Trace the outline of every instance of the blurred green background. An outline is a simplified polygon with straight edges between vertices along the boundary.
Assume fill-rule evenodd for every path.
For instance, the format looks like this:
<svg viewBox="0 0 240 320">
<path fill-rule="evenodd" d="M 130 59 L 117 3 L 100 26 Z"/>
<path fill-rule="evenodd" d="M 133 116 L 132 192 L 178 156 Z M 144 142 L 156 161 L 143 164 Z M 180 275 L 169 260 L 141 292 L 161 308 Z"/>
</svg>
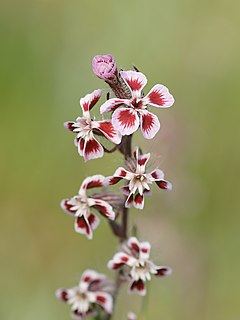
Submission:
<svg viewBox="0 0 240 320">
<path fill-rule="evenodd" d="M 152 255 L 155 262 L 172 266 L 174 270 L 172 277 L 152 281 L 146 319 L 189 320 L 236 320 L 240 319 L 239 288 L 240 255 L 239 250 L 239 159 L 239 108 L 240 2 L 235 0 L 201 1 L 191 0 L 145 1 L 87 1 L 35 0 L 3 1 L 0 10 L 1 53 L 0 72 L 1 98 L 0 131 L 1 157 L 0 167 L 1 187 L 0 197 L 1 203 L 0 228 L 1 284 L 0 319 L 69 320 L 69 309 L 54 298 L 56 288 L 74 286 L 84 268 L 90 268 L 113 275 L 104 265 L 114 253 L 117 245 L 104 219 L 94 235 L 94 241 L 89 241 L 73 231 L 73 220 L 60 210 L 59 203 L 61 199 L 75 194 L 85 176 L 100 173 L 109 175 L 123 162 L 119 154 L 84 163 L 73 144 L 73 135 L 63 128 L 63 122 L 80 115 L 79 98 L 97 88 L 107 91 L 106 85 L 94 76 L 91 69 L 92 56 L 112 52 L 120 68 L 130 69 L 133 63 L 148 76 L 147 90 L 157 83 L 162 83 L 169 87 L 176 100 L 174 107 L 168 110 L 157 110 L 162 127 L 154 140 L 145 142 L 139 133 L 133 143 L 154 154 L 155 160 L 175 187 L 172 192 L 166 193 L 155 188 L 151 199 L 147 199 L 144 213 L 132 210 L 131 221 L 138 224 L 142 240 L 149 240 L 153 245 Z M 124 320 L 128 311 L 140 312 L 143 298 L 126 296 L 126 287 L 122 288 L 114 320 Z"/>
</svg>

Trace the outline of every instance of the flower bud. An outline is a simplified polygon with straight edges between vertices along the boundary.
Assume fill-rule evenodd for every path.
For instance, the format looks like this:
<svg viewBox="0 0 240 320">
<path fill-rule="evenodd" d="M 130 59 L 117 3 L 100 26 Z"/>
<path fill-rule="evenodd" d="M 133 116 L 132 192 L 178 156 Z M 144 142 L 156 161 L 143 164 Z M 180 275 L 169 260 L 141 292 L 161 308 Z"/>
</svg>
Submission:
<svg viewBox="0 0 240 320">
<path fill-rule="evenodd" d="M 117 70 L 116 64 L 113 56 L 109 54 L 105 55 L 98 55 L 93 58 L 92 63 L 93 72 L 94 72 L 96 76 L 105 81 L 111 80 L 115 77 Z"/>
</svg>

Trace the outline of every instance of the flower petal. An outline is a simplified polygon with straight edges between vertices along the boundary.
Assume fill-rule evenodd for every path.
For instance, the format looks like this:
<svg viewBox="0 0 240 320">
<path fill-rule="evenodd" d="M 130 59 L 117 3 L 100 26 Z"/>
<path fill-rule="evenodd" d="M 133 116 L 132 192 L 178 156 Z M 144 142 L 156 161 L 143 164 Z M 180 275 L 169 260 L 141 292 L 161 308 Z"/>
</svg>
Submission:
<svg viewBox="0 0 240 320">
<path fill-rule="evenodd" d="M 56 297 L 60 300 L 67 303 L 69 298 L 68 295 L 68 290 L 66 289 L 58 289 L 56 292 Z"/>
<path fill-rule="evenodd" d="M 94 138 L 92 137 L 90 140 L 89 138 L 85 140 L 85 143 L 83 152 L 84 160 L 87 161 L 91 159 L 94 159 L 99 158 L 103 156 L 104 152 L 102 145 Z"/>
<path fill-rule="evenodd" d="M 88 222 L 92 230 L 95 230 L 98 226 L 100 222 L 100 220 L 97 216 L 92 213 L 90 213 L 88 217 Z"/>
<path fill-rule="evenodd" d="M 119 167 L 115 172 L 113 176 L 115 177 L 119 177 L 127 180 L 131 180 L 133 178 L 134 174 L 128 171 L 124 168 L 123 167 Z"/>
<path fill-rule="evenodd" d="M 88 205 L 91 206 L 92 206 L 99 211 L 102 215 L 111 220 L 114 220 L 115 218 L 115 212 L 113 210 L 112 206 L 110 205 L 105 201 L 98 199 L 88 198 Z"/>
<path fill-rule="evenodd" d="M 152 173 L 147 174 L 147 176 L 150 180 L 155 181 L 162 180 L 164 179 L 164 175 L 163 171 L 159 169 L 156 169 L 151 172 Z"/>
<path fill-rule="evenodd" d="M 169 182 L 165 180 L 161 180 L 159 181 L 155 181 L 159 188 L 163 189 L 167 191 L 171 191 L 172 189 L 172 184 Z"/>
<path fill-rule="evenodd" d="M 77 210 L 78 209 L 74 210 L 70 210 L 73 208 L 73 205 L 69 203 L 69 199 L 65 199 L 61 201 L 61 208 L 67 213 L 72 216 L 75 216 L 75 214 Z"/>
<path fill-rule="evenodd" d="M 140 98 L 142 89 L 143 89 L 147 82 L 147 78 L 146 77 L 143 73 L 130 70 L 128 71 L 120 71 L 120 74 L 128 86 L 132 93 L 132 97 L 135 97 Z"/>
<path fill-rule="evenodd" d="M 129 196 L 130 192 L 130 191 L 128 186 L 124 186 L 120 188 L 120 189 L 124 195 Z"/>
<path fill-rule="evenodd" d="M 140 248 L 140 244 L 136 237 L 130 237 L 127 242 L 127 244 L 133 254 L 133 256 L 137 257 L 138 258 L 139 258 Z"/>
<path fill-rule="evenodd" d="M 111 269 L 115 270 L 118 269 L 124 265 L 133 266 L 134 262 L 136 261 L 135 258 L 134 258 L 127 254 L 123 252 L 119 252 L 114 255 L 113 259 L 108 262 L 108 268 Z"/>
<path fill-rule="evenodd" d="M 99 187 L 103 187 L 104 185 L 105 177 L 102 175 L 94 175 L 89 177 L 88 177 L 83 181 L 81 186 L 79 192 L 80 195 L 84 195 L 86 194 L 86 190 L 92 188 Z"/>
<path fill-rule="evenodd" d="M 78 143 L 76 143 L 78 150 L 79 155 L 82 156 L 83 156 L 84 148 L 85 144 L 85 140 L 81 138 L 78 139 L 77 137 L 76 142 Z"/>
<path fill-rule="evenodd" d="M 87 269 L 87 271 L 86 269 L 82 275 L 79 285 L 81 285 L 82 282 L 89 283 L 89 284 L 94 281 L 98 280 L 100 281 L 101 279 L 101 281 L 106 278 L 103 274 L 100 274 L 93 270 L 89 269 Z"/>
<path fill-rule="evenodd" d="M 72 121 L 68 121 L 64 123 L 64 127 L 69 130 L 72 131 L 76 128 L 75 124 L 76 123 Z"/>
<path fill-rule="evenodd" d="M 126 199 L 125 206 L 126 208 L 130 208 L 132 206 L 133 202 L 133 194 L 129 194 L 128 198 Z"/>
<path fill-rule="evenodd" d="M 138 131 L 137 130 L 139 126 L 139 118 L 138 114 L 134 109 L 126 108 L 119 108 L 113 112 L 112 119 L 113 126 L 119 131 L 121 135 L 129 135 L 136 131 Z"/>
<path fill-rule="evenodd" d="M 150 252 L 151 248 L 151 246 L 149 242 L 141 242 L 140 245 L 140 250 L 139 259 L 141 259 L 145 260 L 149 259 Z"/>
<path fill-rule="evenodd" d="M 154 275 L 159 276 L 167 276 L 171 274 L 172 273 L 172 269 L 168 267 L 164 266 L 156 266 L 156 271 L 158 272 Z"/>
<path fill-rule="evenodd" d="M 115 129 L 110 120 L 105 120 L 107 121 L 92 121 L 92 124 L 93 128 L 97 128 L 107 139 L 116 144 L 119 144 L 121 141 L 121 136 L 119 132 Z"/>
<path fill-rule="evenodd" d="M 153 114 L 146 110 L 142 110 L 141 113 L 141 121 L 140 121 L 142 133 L 145 138 L 148 139 L 152 139 L 160 129 L 160 123 L 157 116 Z"/>
<path fill-rule="evenodd" d="M 100 109 L 100 113 L 103 114 L 108 112 L 112 112 L 113 111 L 121 105 L 125 105 L 130 106 L 131 104 L 131 100 L 125 99 L 113 98 L 108 100 L 103 104 L 101 105 Z"/>
<path fill-rule="evenodd" d="M 88 116 L 89 116 L 89 112 L 92 108 L 98 101 L 100 98 L 102 94 L 102 91 L 99 89 L 92 92 L 93 93 L 88 94 L 84 97 L 80 99 L 80 104 L 82 108 L 84 114 Z"/>
<path fill-rule="evenodd" d="M 133 203 L 135 208 L 139 209 L 143 209 L 144 205 L 144 196 L 139 193 L 137 193 L 134 198 Z"/>
<path fill-rule="evenodd" d="M 146 105 L 151 105 L 157 107 L 167 108 L 172 106 L 174 102 L 174 98 L 173 97 L 169 92 L 168 88 L 161 84 L 158 84 L 154 86 L 143 100 L 143 103 Z"/>
<path fill-rule="evenodd" d="M 86 235 L 88 239 L 92 239 L 93 235 L 92 230 L 89 224 L 88 220 L 86 220 L 84 216 L 81 216 L 76 218 L 74 226 L 75 226 L 75 230 L 77 233 L 84 234 Z"/>
<path fill-rule="evenodd" d="M 129 291 L 131 293 L 135 292 L 142 296 L 144 296 L 146 293 L 145 283 L 140 279 L 136 281 L 133 281 L 130 286 Z"/>
<path fill-rule="evenodd" d="M 113 299 L 111 295 L 105 292 L 96 292 L 96 297 L 95 295 L 96 303 L 98 304 L 104 309 L 106 313 L 111 314 L 113 310 Z"/>
</svg>

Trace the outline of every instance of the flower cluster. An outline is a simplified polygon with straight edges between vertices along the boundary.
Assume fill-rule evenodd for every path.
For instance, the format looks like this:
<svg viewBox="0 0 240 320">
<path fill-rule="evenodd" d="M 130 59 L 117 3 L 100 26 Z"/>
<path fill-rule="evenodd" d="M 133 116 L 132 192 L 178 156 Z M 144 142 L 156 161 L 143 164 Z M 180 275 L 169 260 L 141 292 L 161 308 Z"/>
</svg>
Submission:
<svg viewBox="0 0 240 320">
<path fill-rule="evenodd" d="M 75 218 L 74 227 L 76 232 L 84 235 L 89 239 L 93 239 L 93 232 L 98 226 L 100 222 L 99 216 L 95 212 L 107 219 L 114 235 L 118 237 L 122 247 L 107 264 L 108 268 L 114 270 L 117 274 L 115 285 L 104 275 L 92 270 L 87 270 L 83 273 L 78 286 L 68 289 L 59 289 L 56 294 L 57 298 L 70 305 L 73 318 L 84 319 L 90 315 L 99 319 L 99 312 L 112 313 L 118 290 L 123 281 L 129 282 L 129 293 L 136 293 L 142 296 L 146 295 L 146 287 L 145 282 L 151 280 L 152 275 L 158 277 L 170 275 L 171 271 L 169 267 L 155 265 L 150 258 L 151 245 L 147 241 L 141 242 L 135 237 L 128 234 L 128 210 L 132 205 L 138 209 L 144 209 L 144 196 L 151 194 L 151 187 L 154 182 L 162 190 L 171 190 L 173 185 L 165 179 L 163 171 L 157 167 L 152 170 L 147 169 L 151 153 L 142 153 L 141 149 L 137 146 L 132 153 L 131 138 L 132 134 L 140 128 L 145 139 L 152 139 L 160 129 L 160 123 L 157 116 L 149 111 L 149 107 L 168 108 L 174 104 L 174 98 L 163 84 L 156 84 L 145 96 L 143 90 L 147 83 L 147 79 L 144 74 L 135 70 L 123 71 L 118 71 L 113 55 L 94 56 L 92 63 L 93 71 L 97 77 L 105 81 L 115 96 L 105 101 L 99 105 L 100 114 L 112 113 L 110 119 L 96 120 L 90 113 L 93 107 L 98 104 L 102 95 L 102 91 L 98 89 L 80 99 L 82 114 L 74 121 L 65 122 L 64 127 L 76 134 L 74 142 L 77 147 L 79 155 L 86 161 L 102 157 L 104 152 L 111 153 L 115 151 L 122 153 L 125 159 L 125 165 L 117 168 L 112 176 L 106 177 L 100 174 L 93 175 L 84 179 L 77 195 L 62 200 L 61 205 L 62 209 L 70 215 Z M 109 187 L 118 183 L 122 179 L 126 183 L 120 188 L 120 192 L 110 191 Z M 98 193 L 91 193 L 88 189 L 101 188 Z M 136 319 L 135 314 L 129 312 L 128 319 Z M 115 144 L 111 150 L 107 148 L 109 143 Z"/>
</svg>

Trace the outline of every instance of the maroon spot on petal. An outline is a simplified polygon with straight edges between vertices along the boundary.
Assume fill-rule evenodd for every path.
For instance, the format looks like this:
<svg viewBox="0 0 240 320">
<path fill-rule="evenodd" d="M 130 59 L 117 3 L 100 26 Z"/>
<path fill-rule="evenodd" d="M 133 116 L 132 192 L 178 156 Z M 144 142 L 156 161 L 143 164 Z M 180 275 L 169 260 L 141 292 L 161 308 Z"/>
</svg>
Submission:
<svg viewBox="0 0 240 320">
<path fill-rule="evenodd" d="M 132 79 L 126 79 L 125 81 L 129 84 L 130 88 L 134 91 L 138 91 L 141 90 L 142 86 L 142 85 L 141 81 L 140 83 L 138 79 L 134 79 L 130 78 Z"/>
<path fill-rule="evenodd" d="M 89 110 L 91 110 L 96 103 L 97 103 L 100 98 L 100 96 L 99 95 L 95 95 L 89 105 Z"/>
<path fill-rule="evenodd" d="M 122 258 L 121 256 L 121 261 L 126 263 L 129 259 L 128 257 L 124 256 Z"/>
<path fill-rule="evenodd" d="M 126 204 L 127 206 L 127 204 L 130 205 L 133 203 L 133 194 L 131 194 L 131 196 L 127 199 Z"/>
<path fill-rule="evenodd" d="M 111 177 L 109 180 L 109 185 L 112 185 L 117 183 L 123 178 L 121 177 Z"/>
<path fill-rule="evenodd" d="M 135 203 L 140 204 L 143 202 L 143 196 L 138 193 L 135 197 L 134 201 L 135 199 Z"/>
<path fill-rule="evenodd" d="M 72 206 L 72 205 L 68 203 L 68 200 L 66 200 L 62 202 L 62 205 L 64 208 L 65 209 L 68 211 L 70 211 L 72 212 L 71 213 L 75 214 L 71 211 Z"/>
<path fill-rule="evenodd" d="M 73 310 L 73 315 L 77 316 L 82 317 L 85 315 L 84 313 L 80 312 L 77 310 Z"/>
<path fill-rule="evenodd" d="M 92 207 L 96 208 L 103 216 L 108 217 L 109 215 L 108 209 L 103 205 L 101 205 L 97 204 Z"/>
<path fill-rule="evenodd" d="M 84 111 L 88 111 L 89 109 L 89 103 L 88 102 L 84 102 L 83 105 L 83 109 Z"/>
<path fill-rule="evenodd" d="M 114 263 L 112 267 L 113 270 L 119 269 L 120 267 L 124 266 L 124 263 Z"/>
<path fill-rule="evenodd" d="M 150 101 L 150 103 L 155 104 L 160 106 L 164 106 L 164 105 L 166 101 L 163 94 L 157 91 L 152 91 L 148 96 L 148 97 Z"/>
<path fill-rule="evenodd" d="M 126 110 L 122 110 L 118 115 L 118 119 L 121 124 L 124 128 L 131 127 L 133 127 L 135 124 L 137 114 L 136 116 L 136 114 L 131 112 L 127 109 Z"/>
<path fill-rule="evenodd" d="M 130 289 L 132 290 L 137 289 L 139 291 L 143 291 L 145 288 L 144 283 L 140 278 L 138 281 L 134 281 L 131 286 Z"/>
<path fill-rule="evenodd" d="M 126 176 L 126 172 L 123 170 L 122 169 L 119 175 L 122 177 L 125 177 Z"/>
<path fill-rule="evenodd" d="M 167 268 L 161 268 L 157 270 L 157 272 L 156 276 L 163 276 L 168 275 L 169 271 L 169 269 Z"/>
<path fill-rule="evenodd" d="M 139 252 L 139 247 L 137 243 L 133 242 L 132 244 L 131 242 L 131 249 L 137 252 L 138 254 Z"/>
<path fill-rule="evenodd" d="M 96 220 L 96 218 L 94 214 L 90 214 L 88 218 L 88 221 L 91 226 Z"/>
<path fill-rule="evenodd" d="M 150 113 L 147 114 L 142 117 L 142 127 L 144 131 L 149 132 L 154 124 L 154 120 Z"/>
<path fill-rule="evenodd" d="M 79 139 L 78 142 L 80 150 L 83 151 L 84 147 L 84 139 Z"/>
<path fill-rule="evenodd" d="M 161 181 L 156 181 L 156 184 L 162 189 L 167 190 L 169 186 L 168 182 L 164 180 L 159 180 Z"/>
<path fill-rule="evenodd" d="M 155 171 L 153 172 L 151 173 L 153 174 L 151 174 L 154 179 L 157 179 L 158 177 L 157 172 Z"/>
<path fill-rule="evenodd" d="M 65 128 L 71 131 L 72 131 L 77 127 L 74 126 L 75 122 L 74 122 L 68 121 L 70 122 L 65 122 L 64 125 Z"/>
<path fill-rule="evenodd" d="M 91 153 L 97 153 L 100 149 L 100 145 L 95 139 L 91 139 L 93 140 L 86 141 L 85 150 L 85 154 L 87 155 Z"/>
<path fill-rule="evenodd" d="M 141 166 L 145 165 L 148 159 L 147 157 L 143 157 L 138 159 L 138 164 Z"/>
<path fill-rule="evenodd" d="M 143 248 L 145 247 L 141 248 L 141 250 L 143 253 L 147 253 L 148 252 L 148 248 Z"/>
<path fill-rule="evenodd" d="M 103 185 L 103 184 L 101 180 L 92 180 L 94 181 L 90 181 L 87 185 L 87 189 L 98 187 L 104 186 Z"/>
<path fill-rule="evenodd" d="M 98 295 L 96 297 L 96 301 L 100 303 L 105 303 L 106 302 L 106 298 L 104 296 Z"/>
<path fill-rule="evenodd" d="M 64 301 L 67 302 L 68 300 L 68 296 L 66 291 L 64 290 L 63 289 L 60 293 L 59 298 Z"/>
<path fill-rule="evenodd" d="M 99 127 L 98 129 L 104 132 L 110 137 L 113 138 L 116 133 L 116 131 L 111 122 L 107 122 L 107 121 L 105 122 L 99 122 Z"/>
<path fill-rule="evenodd" d="M 91 281 L 91 277 L 89 276 L 85 276 L 83 279 L 84 282 L 90 282 Z"/>
<path fill-rule="evenodd" d="M 78 228 L 81 229 L 85 229 L 87 235 L 91 234 L 90 233 L 90 230 L 88 225 L 84 218 L 85 217 L 78 217 L 76 221 L 77 225 Z"/>
</svg>

